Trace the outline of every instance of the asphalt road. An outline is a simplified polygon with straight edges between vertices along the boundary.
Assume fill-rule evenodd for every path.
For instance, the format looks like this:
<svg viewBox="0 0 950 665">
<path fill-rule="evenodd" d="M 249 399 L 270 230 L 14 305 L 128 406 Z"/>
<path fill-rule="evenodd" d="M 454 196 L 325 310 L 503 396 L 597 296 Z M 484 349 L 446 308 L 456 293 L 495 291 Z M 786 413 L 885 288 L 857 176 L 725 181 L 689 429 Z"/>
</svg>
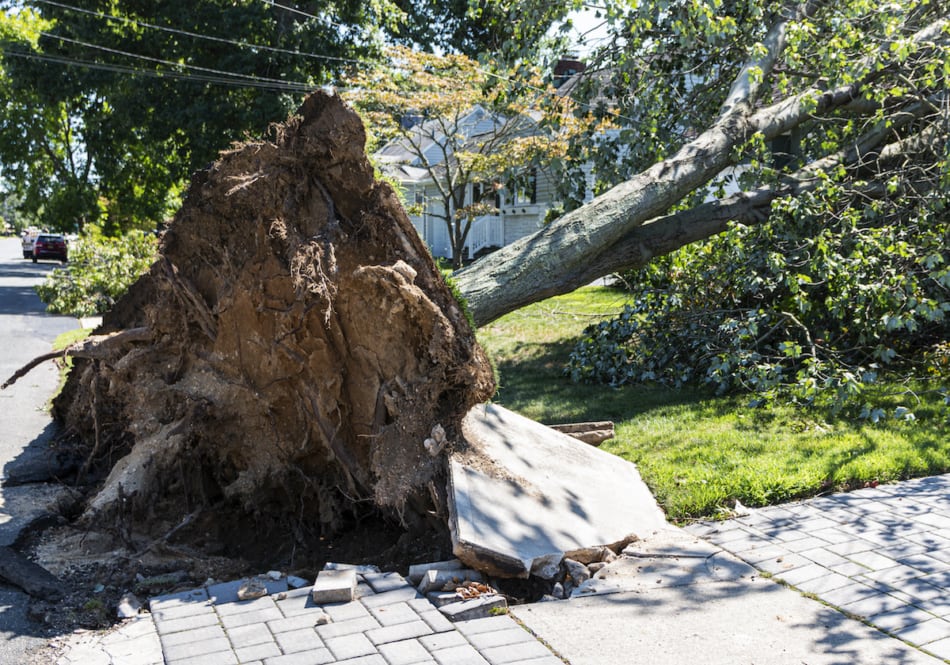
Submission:
<svg viewBox="0 0 950 665">
<path fill-rule="evenodd" d="M 14 541 L 32 513 L 41 510 L 52 488 L 45 484 L 11 487 L 3 485 L 15 467 L 20 469 L 44 462 L 48 442 L 56 432 L 46 407 L 58 381 L 58 373 L 53 363 L 44 363 L 12 386 L 0 392 L 0 545 L 8 545 Z M 0 241 L 0 384 L 32 358 L 49 351 L 52 342 L 60 333 L 79 327 L 76 318 L 49 315 L 33 288 L 60 262 L 42 261 L 35 264 L 23 258 L 19 238 L 3 237 Z M 25 663 L 27 651 L 46 643 L 47 637 L 41 628 L 26 617 L 27 596 L 15 588 L 0 583 L 0 665 Z"/>
</svg>

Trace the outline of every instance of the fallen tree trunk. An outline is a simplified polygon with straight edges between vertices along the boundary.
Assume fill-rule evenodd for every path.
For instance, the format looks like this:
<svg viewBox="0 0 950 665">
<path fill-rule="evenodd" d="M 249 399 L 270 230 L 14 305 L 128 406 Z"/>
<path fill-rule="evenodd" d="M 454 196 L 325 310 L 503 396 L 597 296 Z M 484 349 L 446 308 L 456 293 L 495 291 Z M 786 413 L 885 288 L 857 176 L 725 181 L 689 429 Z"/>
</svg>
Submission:
<svg viewBox="0 0 950 665">
<path fill-rule="evenodd" d="M 280 531 L 286 542 L 321 536 L 363 505 L 380 509 L 413 526 L 430 517 L 444 504 L 444 460 L 427 452 L 423 444 L 436 424 L 447 430 L 450 447 L 467 409 L 491 396 L 494 386 L 490 367 L 462 313 L 389 186 L 376 182 L 364 152 L 365 135 L 358 117 L 334 96 L 315 92 L 288 123 L 275 129 L 274 141 L 240 145 L 194 177 L 187 198 L 164 237 L 158 260 L 106 317 L 95 338 L 69 352 L 77 362 L 54 406 L 54 416 L 85 441 L 88 470 L 100 470 L 105 479 L 86 507 L 85 519 L 124 525 L 150 543 L 175 530 L 176 539 L 197 541 L 210 535 L 231 542 L 253 532 L 255 541 Z"/>
</svg>

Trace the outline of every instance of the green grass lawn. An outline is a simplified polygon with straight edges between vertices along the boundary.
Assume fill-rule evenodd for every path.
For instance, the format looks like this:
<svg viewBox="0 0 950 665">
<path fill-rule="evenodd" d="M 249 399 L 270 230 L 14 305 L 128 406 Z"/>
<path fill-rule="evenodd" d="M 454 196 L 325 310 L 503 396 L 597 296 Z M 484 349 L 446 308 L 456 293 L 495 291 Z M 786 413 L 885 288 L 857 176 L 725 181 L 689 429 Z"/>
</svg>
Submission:
<svg viewBox="0 0 950 665">
<path fill-rule="evenodd" d="M 843 489 L 950 471 L 950 429 L 945 416 L 937 414 L 939 396 L 919 393 L 917 397 L 895 386 L 882 386 L 880 391 L 897 393 L 884 399 L 891 407 L 906 406 L 918 416 L 917 422 L 860 423 L 787 406 L 759 409 L 747 407 L 748 396 L 715 397 L 701 390 L 676 390 L 653 386 L 628 386 L 618 389 L 595 385 L 573 384 L 561 372 L 571 348 L 585 326 L 617 311 L 625 301 L 626 293 L 602 287 L 586 287 L 572 294 L 551 299 L 514 312 L 479 330 L 478 337 L 496 363 L 501 386 L 494 401 L 535 420 L 551 424 L 592 420 L 614 420 L 618 436 L 602 445 L 602 449 L 637 463 L 644 478 L 671 519 L 678 520 L 727 514 L 736 499 L 747 506 L 761 506 Z"/>
</svg>

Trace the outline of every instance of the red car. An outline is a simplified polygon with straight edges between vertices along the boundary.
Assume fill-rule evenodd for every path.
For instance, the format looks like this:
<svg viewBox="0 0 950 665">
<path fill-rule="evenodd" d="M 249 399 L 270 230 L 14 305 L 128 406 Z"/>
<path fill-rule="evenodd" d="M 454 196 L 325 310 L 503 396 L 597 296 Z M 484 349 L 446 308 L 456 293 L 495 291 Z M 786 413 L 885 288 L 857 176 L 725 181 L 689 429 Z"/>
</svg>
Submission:
<svg viewBox="0 0 950 665">
<path fill-rule="evenodd" d="M 59 234 L 41 234 L 37 236 L 33 246 L 32 257 L 34 264 L 40 259 L 57 259 L 64 263 L 68 261 L 68 255 L 67 244 L 64 236 Z"/>
</svg>

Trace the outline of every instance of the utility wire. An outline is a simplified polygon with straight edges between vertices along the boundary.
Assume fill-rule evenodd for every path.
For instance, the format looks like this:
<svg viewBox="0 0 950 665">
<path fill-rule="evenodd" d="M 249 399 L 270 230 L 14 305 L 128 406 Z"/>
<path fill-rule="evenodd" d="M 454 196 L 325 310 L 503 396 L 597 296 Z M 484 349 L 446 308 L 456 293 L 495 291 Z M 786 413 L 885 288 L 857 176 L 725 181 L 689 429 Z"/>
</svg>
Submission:
<svg viewBox="0 0 950 665">
<path fill-rule="evenodd" d="M 264 82 L 272 84 L 279 84 L 289 87 L 297 87 L 302 90 L 307 89 L 313 89 L 313 85 L 300 82 L 289 82 L 278 79 L 237 73 L 185 64 L 132 53 L 86 42 L 46 32 L 39 32 L 44 36 L 61 41 L 120 55 L 181 69 L 185 69 L 254 82 Z"/>
<path fill-rule="evenodd" d="M 23 52 L 11 50 L 2 50 L 3 55 L 17 57 L 25 59 L 49 62 L 77 67 L 156 78 L 165 78 L 201 82 L 247 88 L 252 87 L 278 91 L 295 92 L 309 92 L 317 87 L 297 83 L 285 82 L 270 82 L 263 80 L 224 78 L 169 70 L 167 71 L 137 68 L 118 64 L 110 64 L 64 57 L 41 54 L 34 52 Z"/>
<path fill-rule="evenodd" d="M 190 37 L 192 38 L 227 44 L 250 49 L 297 56 L 314 59 L 356 64 L 372 64 L 371 61 L 333 56 L 319 54 L 258 44 L 197 33 L 155 24 L 126 17 L 116 16 L 72 6 L 52 0 L 32 0 L 36 2 L 113 21 Z"/>
</svg>

